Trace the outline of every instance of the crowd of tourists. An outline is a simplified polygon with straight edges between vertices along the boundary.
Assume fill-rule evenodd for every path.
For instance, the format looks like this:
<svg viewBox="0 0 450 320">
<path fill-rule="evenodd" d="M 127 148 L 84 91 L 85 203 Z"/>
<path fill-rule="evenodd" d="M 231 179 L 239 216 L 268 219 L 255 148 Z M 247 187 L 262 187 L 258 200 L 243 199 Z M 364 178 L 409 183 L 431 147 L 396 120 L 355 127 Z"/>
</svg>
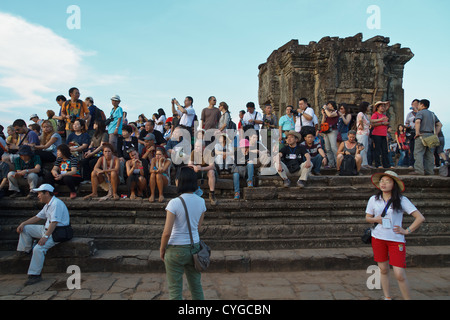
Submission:
<svg viewBox="0 0 450 320">
<path fill-rule="evenodd" d="M 21 223 L 16 230 L 20 235 L 17 251 L 23 256 L 32 253 L 26 285 L 30 285 L 40 281 L 46 252 L 60 242 L 70 238 L 59 238 L 60 228 L 70 228 L 70 218 L 66 205 L 55 196 L 55 185 L 67 185 L 72 199 L 77 197 L 77 189 L 80 184 L 90 184 L 92 192 L 83 198 L 100 200 L 119 199 L 118 188 L 120 184 L 127 184 L 129 200 L 147 198 L 151 202 L 156 201 L 156 190 L 159 202 L 165 201 L 164 188 L 175 181 L 179 197 L 168 202 L 165 227 L 161 239 L 160 255 L 165 264 L 170 295 L 170 299 L 182 299 L 183 274 L 186 273 L 193 299 L 204 299 L 200 272 L 194 268 L 192 255 L 200 250 L 199 232 L 206 208 L 199 183 L 208 182 L 210 203 L 216 205 L 215 187 L 219 174 L 224 173 L 232 176 L 234 187 L 234 199 L 240 199 L 241 179 L 248 188 L 253 188 L 255 175 L 279 175 L 285 187 L 290 187 L 292 178 L 297 180 L 296 187 L 304 188 L 310 174 L 320 175 L 322 168 L 335 168 L 340 175 L 360 175 L 361 168 L 374 168 L 410 167 L 415 169 L 411 174 L 431 175 L 436 166 L 448 166 L 448 152 L 444 152 L 444 140 L 441 121 L 430 110 L 429 100 L 414 100 L 405 122 L 392 131 L 389 125 L 389 102 L 380 101 L 372 105 L 362 101 L 355 119 L 346 104 L 337 105 L 333 100 L 322 107 L 320 121 L 306 98 L 300 99 L 297 107 L 287 105 L 284 115 L 278 119 L 269 104 L 259 112 L 251 101 L 246 106 L 247 110 L 240 110 L 238 124 L 233 122 L 227 104 L 210 97 L 198 118 L 192 97 L 186 97 L 182 106 L 176 98 L 171 100 L 171 117 L 167 116 L 163 107 L 149 119 L 142 113 L 135 122 L 129 122 L 118 95 L 111 97 L 112 110 L 107 115 L 95 105 L 92 96 L 80 101 L 80 91 L 73 87 L 69 91 L 70 100 L 60 95 L 56 99 L 60 107 L 58 115 L 52 110 L 47 111 L 47 119 L 40 119 L 37 114 L 30 115 L 30 125 L 18 118 L 7 130 L 7 136 L 1 136 L 0 190 L 8 188 L 11 198 L 23 196 L 20 187 L 27 184 L 30 191 L 27 197 L 39 199 L 45 206 L 37 215 Z M 384 299 L 390 299 L 389 278 L 389 264 L 394 265 L 394 272 L 404 299 L 410 299 L 410 291 L 405 272 L 406 263 L 405 237 L 418 229 L 425 219 L 413 204 L 401 194 L 406 188 L 395 172 L 387 171 L 371 176 L 372 182 L 379 190 L 378 194 L 370 198 L 366 210 L 366 222 L 377 224 L 372 230 L 372 247 L 381 272 Z M 414 222 L 404 230 L 402 226 L 403 212 L 413 216 Z M 108 192 L 106 196 L 98 198 L 99 186 Z M 433 135 L 437 137 L 439 144 L 428 142 Z M 190 238 L 184 229 L 186 225 L 190 225 Z M 45 225 L 36 225 L 41 220 L 46 220 Z M 39 242 L 33 246 L 33 238 L 38 238 Z"/>
<path fill-rule="evenodd" d="M 170 113 L 160 108 L 148 118 L 142 113 L 135 122 L 128 120 L 118 95 L 111 97 L 112 109 L 106 113 L 96 106 L 92 97 L 81 99 L 78 88 L 70 88 L 68 100 L 63 94 L 56 98 L 59 108 L 58 113 L 48 109 L 45 120 L 37 114 L 30 115 L 28 124 L 22 119 L 15 120 L 0 137 L 1 155 L 0 176 L 2 195 L 36 197 L 33 189 L 43 183 L 68 186 L 71 199 L 75 199 L 80 184 L 90 184 L 93 190 L 85 199 L 98 198 L 98 187 L 108 192 L 100 201 L 120 198 L 118 190 L 120 183 L 127 186 L 127 197 L 132 200 L 147 197 L 150 202 L 164 202 L 164 188 L 173 183 L 176 170 L 181 166 L 190 166 L 195 170 L 200 183 L 208 181 L 210 202 L 216 205 L 215 186 L 220 173 L 231 174 L 234 184 L 234 199 L 240 199 L 241 179 L 246 187 L 253 187 L 257 175 L 279 175 L 285 187 L 291 186 L 291 178 L 297 180 L 295 186 L 304 188 L 310 175 L 320 175 L 323 168 L 335 168 L 338 175 L 361 175 L 361 168 L 382 168 L 407 167 L 415 170 L 412 174 L 431 175 L 436 166 L 448 165 L 448 155 L 444 151 L 444 138 L 438 117 L 429 110 L 429 100 L 414 100 L 404 123 L 394 129 L 390 127 L 389 114 L 390 102 L 360 103 L 358 115 L 352 114 L 348 105 L 330 101 L 321 108 L 319 117 L 306 98 L 301 98 L 296 106 L 287 106 L 279 120 L 269 104 L 257 109 L 253 102 L 247 103 L 246 110 L 240 111 L 237 125 L 233 120 L 226 102 L 217 103 L 215 96 L 208 98 L 208 106 L 200 110 L 195 108 L 193 98 L 187 96 L 182 106 L 177 99 L 172 99 Z M 439 137 L 440 146 L 434 148 L 426 147 L 421 139 L 434 134 Z M 20 188 L 27 184 L 31 193 L 24 195 Z"/>
</svg>

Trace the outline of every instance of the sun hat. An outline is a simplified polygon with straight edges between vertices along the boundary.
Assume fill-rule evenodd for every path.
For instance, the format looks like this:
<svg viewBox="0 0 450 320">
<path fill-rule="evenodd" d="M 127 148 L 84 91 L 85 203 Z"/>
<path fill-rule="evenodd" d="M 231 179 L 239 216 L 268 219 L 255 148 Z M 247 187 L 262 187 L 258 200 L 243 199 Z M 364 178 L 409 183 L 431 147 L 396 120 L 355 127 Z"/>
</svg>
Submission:
<svg viewBox="0 0 450 320">
<path fill-rule="evenodd" d="M 405 190 L 405 185 L 404 183 L 395 172 L 389 170 L 383 173 L 376 173 L 372 175 L 371 180 L 374 185 L 377 189 L 380 189 L 380 181 L 383 176 L 387 176 L 393 179 L 397 184 L 402 192 L 406 191 Z"/>
<path fill-rule="evenodd" d="M 296 137 L 300 142 L 301 138 L 301 134 L 297 132 L 292 130 L 293 131 L 290 131 L 286 133 L 285 132 L 286 137 L 290 135 L 292 135 Z"/>
<path fill-rule="evenodd" d="M 245 139 L 241 139 L 243 140 L 240 140 L 240 145 L 238 145 L 242 148 L 243 147 L 249 147 L 250 145 L 249 140 Z"/>
<path fill-rule="evenodd" d="M 372 108 L 373 112 L 376 112 L 377 108 L 378 105 L 383 104 L 385 103 L 382 101 L 377 101 L 373 106 L 372 104 Z"/>
<path fill-rule="evenodd" d="M 43 191 L 53 192 L 54 191 L 54 187 L 49 184 L 43 184 L 38 188 L 33 189 L 34 192 L 38 192 Z"/>
</svg>

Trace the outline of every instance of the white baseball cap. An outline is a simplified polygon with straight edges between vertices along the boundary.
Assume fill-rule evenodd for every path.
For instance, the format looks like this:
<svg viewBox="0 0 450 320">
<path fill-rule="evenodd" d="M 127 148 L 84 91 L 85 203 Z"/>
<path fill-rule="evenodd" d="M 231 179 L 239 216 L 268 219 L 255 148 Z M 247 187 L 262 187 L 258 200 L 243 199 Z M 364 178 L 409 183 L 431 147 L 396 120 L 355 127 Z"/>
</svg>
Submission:
<svg viewBox="0 0 450 320">
<path fill-rule="evenodd" d="M 116 101 L 121 101 L 121 100 L 119 95 L 115 95 L 110 99 Z"/>
<path fill-rule="evenodd" d="M 33 189 L 34 192 L 45 191 L 52 192 L 54 191 L 54 187 L 49 184 L 42 184 L 39 188 Z"/>
</svg>

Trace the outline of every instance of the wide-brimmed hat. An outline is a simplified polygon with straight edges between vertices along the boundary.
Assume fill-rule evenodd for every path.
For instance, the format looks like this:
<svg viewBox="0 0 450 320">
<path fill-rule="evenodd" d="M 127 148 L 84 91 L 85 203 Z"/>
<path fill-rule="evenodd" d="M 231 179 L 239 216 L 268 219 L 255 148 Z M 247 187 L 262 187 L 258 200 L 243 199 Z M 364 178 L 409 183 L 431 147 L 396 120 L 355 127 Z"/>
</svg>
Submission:
<svg viewBox="0 0 450 320">
<path fill-rule="evenodd" d="M 377 101 L 376 103 L 372 105 L 372 111 L 375 112 L 378 106 L 378 105 L 382 104 L 386 104 L 382 101 Z"/>
<path fill-rule="evenodd" d="M 286 133 L 285 132 L 286 137 L 290 135 L 292 135 L 296 137 L 300 142 L 301 140 L 301 134 L 297 132 L 292 130 L 293 131 L 290 131 Z"/>
<path fill-rule="evenodd" d="M 383 173 L 376 173 L 372 175 L 371 180 L 373 184 L 374 184 L 376 188 L 380 189 L 380 181 L 383 176 L 387 176 L 393 179 L 394 181 L 399 187 L 402 193 L 403 192 L 405 191 L 405 185 L 403 181 L 398 177 L 397 173 L 396 173 L 392 171 L 387 171 Z"/>
</svg>

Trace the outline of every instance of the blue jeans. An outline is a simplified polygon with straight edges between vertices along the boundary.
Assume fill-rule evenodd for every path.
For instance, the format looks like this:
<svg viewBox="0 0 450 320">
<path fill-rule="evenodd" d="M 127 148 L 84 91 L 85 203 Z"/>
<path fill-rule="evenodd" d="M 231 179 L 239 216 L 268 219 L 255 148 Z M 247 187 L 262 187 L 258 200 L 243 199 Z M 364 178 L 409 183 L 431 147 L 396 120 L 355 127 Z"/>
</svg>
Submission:
<svg viewBox="0 0 450 320">
<path fill-rule="evenodd" d="M 234 190 L 235 194 L 236 192 L 240 192 L 240 177 L 239 173 L 233 173 L 233 178 Z M 247 171 L 247 181 L 253 181 L 254 171 L 254 165 L 252 164 L 248 164 L 246 165 Z"/>
<path fill-rule="evenodd" d="M 313 169 L 314 173 L 319 174 L 322 165 L 323 157 L 319 154 L 318 154 L 310 159 L 313 165 Z"/>
<path fill-rule="evenodd" d="M 403 150 L 400 150 L 399 153 L 400 153 L 400 157 L 397 165 L 400 166 L 404 166 L 404 161 L 406 154 L 407 153 Z"/>
</svg>

